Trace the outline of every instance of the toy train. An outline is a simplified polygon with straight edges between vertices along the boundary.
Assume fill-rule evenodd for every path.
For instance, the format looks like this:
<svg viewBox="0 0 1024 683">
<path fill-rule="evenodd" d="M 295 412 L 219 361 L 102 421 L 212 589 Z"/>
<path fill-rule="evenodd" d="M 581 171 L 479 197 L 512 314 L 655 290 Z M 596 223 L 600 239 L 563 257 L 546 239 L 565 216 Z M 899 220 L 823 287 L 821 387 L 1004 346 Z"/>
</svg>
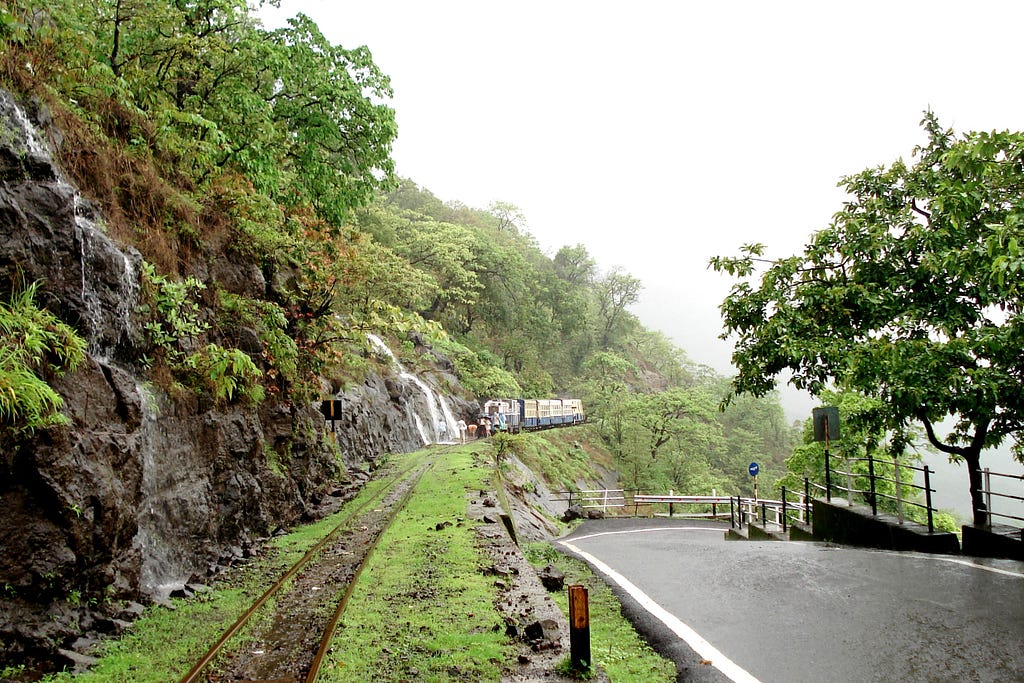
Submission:
<svg viewBox="0 0 1024 683">
<path fill-rule="evenodd" d="M 483 413 L 497 429 L 513 433 L 581 424 L 586 421 L 581 399 L 491 399 L 484 404 Z"/>
</svg>

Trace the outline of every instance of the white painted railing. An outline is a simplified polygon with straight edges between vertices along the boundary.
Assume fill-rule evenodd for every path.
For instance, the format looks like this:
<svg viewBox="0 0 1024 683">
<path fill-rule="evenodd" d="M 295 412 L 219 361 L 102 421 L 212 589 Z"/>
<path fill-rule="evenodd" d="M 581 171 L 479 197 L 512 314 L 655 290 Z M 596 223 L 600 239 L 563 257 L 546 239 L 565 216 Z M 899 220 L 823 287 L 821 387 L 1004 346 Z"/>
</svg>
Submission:
<svg viewBox="0 0 1024 683">
<path fill-rule="evenodd" d="M 577 506 L 587 509 L 600 509 L 607 512 L 609 508 L 622 508 L 628 506 L 625 491 L 621 489 L 602 489 L 600 490 L 562 491 L 557 494 L 566 497 L 558 500 L 565 500 L 569 507 Z"/>
</svg>

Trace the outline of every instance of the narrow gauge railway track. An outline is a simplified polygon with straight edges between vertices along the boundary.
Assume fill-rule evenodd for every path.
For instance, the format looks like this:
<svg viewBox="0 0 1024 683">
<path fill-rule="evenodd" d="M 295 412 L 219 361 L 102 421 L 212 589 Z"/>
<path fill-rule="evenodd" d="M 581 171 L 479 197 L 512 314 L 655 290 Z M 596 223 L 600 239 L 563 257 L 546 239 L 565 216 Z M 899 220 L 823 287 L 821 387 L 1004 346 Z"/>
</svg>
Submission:
<svg viewBox="0 0 1024 683">
<path fill-rule="evenodd" d="M 232 683 L 237 681 L 314 682 L 360 572 L 375 548 L 378 541 L 407 502 L 422 477 L 438 460 L 431 456 L 427 461 L 392 475 L 378 491 L 356 507 L 287 571 L 231 626 L 182 679 L 180 683 Z M 238 643 L 236 636 L 248 626 L 245 643 Z"/>
</svg>

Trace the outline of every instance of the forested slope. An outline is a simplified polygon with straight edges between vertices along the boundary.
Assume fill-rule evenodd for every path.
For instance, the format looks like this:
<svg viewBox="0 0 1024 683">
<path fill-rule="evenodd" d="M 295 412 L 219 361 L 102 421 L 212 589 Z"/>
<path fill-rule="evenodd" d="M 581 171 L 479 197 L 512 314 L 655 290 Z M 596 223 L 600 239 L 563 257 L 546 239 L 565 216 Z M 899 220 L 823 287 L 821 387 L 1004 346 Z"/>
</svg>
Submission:
<svg viewBox="0 0 1024 683">
<path fill-rule="evenodd" d="M 358 483 L 378 455 L 422 446 L 382 356 L 371 348 L 370 333 L 386 339 L 406 368 L 426 371 L 467 417 L 486 397 L 574 395 L 584 399 L 596 437 L 612 455 L 624 487 L 747 493 L 746 462 L 759 460 L 766 475 L 780 474 L 793 437 L 775 397 L 738 402 L 717 411 L 728 381 L 691 362 L 661 334 L 645 328 L 629 310 L 642 294 L 641 280 L 617 269 L 603 270 L 579 243 L 544 254 L 526 228 L 526 217 L 508 201 L 477 208 L 440 200 L 413 180 L 396 177 L 390 149 L 397 134 L 389 81 L 365 47 L 332 46 L 310 20 L 299 15 L 282 29 L 266 30 L 242 0 L 135 1 L 13 0 L 0 7 L 0 384 L 0 514 L 23 533 L 0 540 L 0 658 L 46 657 L 56 643 L 71 643 L 86 623 L 118 623 L 116 606 L 160 585 L 217 572 L 278 528 L 316 517 L 339 486 Z M 353 407 L 342 434 L 325 431 L 319 400 L 345 396 Z M 570 457 L 586 458 L 587 449 L 572 443 Z"/>
<path fill-rule="evenodd" d="M 603 434 L 625 463 L 629 484 L 711 487 L 742 483 L 743 462 L 754 458 L 780 464 L 790 436 L 776 402 L 736 406 L 720 416 L 715 411 L 725 383 L 705 368 L 696 368 L 660 334 L 646 330 L 628 310 L 643 291 L 639 279 L 618 270 L 603 272 L 582 245 L 567 245 L 552 256 L 541 252 L 515 205 L 498 201 L 483 210 L 440 200 L 411 180 L 394 177 L 390 151 L 396 130 L 387 75 L 378 71 L 367 48 L 332 46 L 309 19 L 299 16 L 282 29 L 266 31 L 243 2 L 228 0 L 158 4 L 121 1 L 87 4 L 60 1 L 41 4 L 21 0 L 0 10 L 3 82 L 22 97 L 43 104 L 61 131 L 60 162 L 79 187 L 101 208 L 108 234 L 142 252 L 150 301 L 142 310 L 146 335 L 143 357 L 124 360 L 144 364 L 156 382 L 211 395 L 218 400 L 260 400 L 268 394 L 303 403 L 320 397 L 323 376 L 339 387 L 361 376 L 366 331 L 400 338 L 415 329 L 453 361 L 462 384 L 478 396 L 576 393 L 585 397 Z M 30 411 L 15 403 L 4 427 L 21 430 Z M 5 293 L 16 290 L 14 269 L 6 268 Z"/>
</svg>

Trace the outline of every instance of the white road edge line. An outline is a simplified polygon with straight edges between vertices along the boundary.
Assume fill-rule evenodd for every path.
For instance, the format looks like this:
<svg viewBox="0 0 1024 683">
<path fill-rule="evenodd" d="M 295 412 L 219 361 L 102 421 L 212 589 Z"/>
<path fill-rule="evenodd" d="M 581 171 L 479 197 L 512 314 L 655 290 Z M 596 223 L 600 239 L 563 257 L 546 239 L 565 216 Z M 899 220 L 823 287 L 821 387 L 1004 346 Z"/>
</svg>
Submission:
<svg viewBox="0 0 1024 683">
<path fill-rule="evenodd" d="M 1024 573 L 1016 572 L 978 564 L 969 560 L 945 557 L 933 556 L 928 559 L 962 565 L 970 568 L 977 569 L 1011 577 L 1020 578 L 1024 578 Z"/>
<path fill-rule="evenodd" d="M 653 616 L 663 623 L 680 638 L 704 660 L 709 660 L 712 665 L 735 683 L 760 683 L 760 681 L 727 657 L 690 627 L 657 603 L 627 579 L 593 556 L 567 541 L 558 542 L 585 560 L 619 586 Z"/>
<path fill-rule="evenodd" d="M 572 537 L 571 541 L 578 541 L 603 536 L 625 534 L 657 532 L 672 531 L 699 531 L 710 532 L 721 535 L 723 532 L 723 528 L 699 527 L 655 527 L 648 528 L 617 530 L 607 531 Z"/>
</svg>

